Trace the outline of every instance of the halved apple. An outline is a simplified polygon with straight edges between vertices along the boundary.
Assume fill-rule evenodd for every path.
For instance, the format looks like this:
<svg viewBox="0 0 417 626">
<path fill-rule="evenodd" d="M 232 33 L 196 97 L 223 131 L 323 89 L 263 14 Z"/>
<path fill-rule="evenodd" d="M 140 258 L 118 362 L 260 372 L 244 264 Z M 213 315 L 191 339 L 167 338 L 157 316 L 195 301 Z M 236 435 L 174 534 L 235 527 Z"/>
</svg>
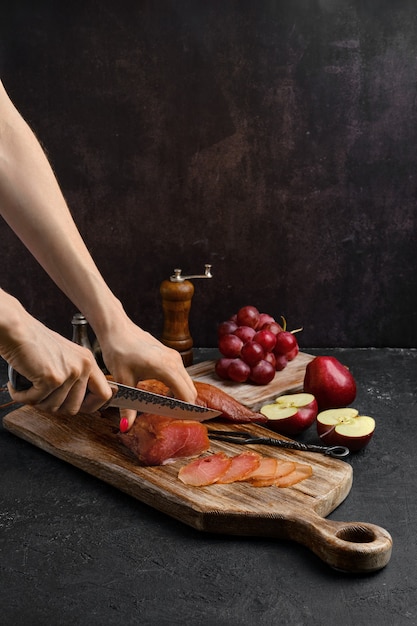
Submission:
<svg viewBox="0 0 417 626">
<path fill-rule="evenodd" d="M 358 451 L 366 446 L 371 439 L 375 429 L 375 420 L 371 417 L 359 414 L 356 409 L 349 407 L 342 408 L 330 409 L 320 412 L 317 416 L 317 430 L 318 434 L 324 443 L 330 446 L 339 445 L 347 447 L 352 452 Z"/>
<path fill-rule="evenodd" d="M 318 408 L 316 400 L 312 394 L 306 393 L 297 393 L 284 395 L 277 397 L 273 403 L 267 404 L 260 408 L 260 412 L 268 418 L 267 427 L 275 431 L 285 435 L 295 435 L 300 433 L 312 425 L 317 416 Z"/>
</svg>

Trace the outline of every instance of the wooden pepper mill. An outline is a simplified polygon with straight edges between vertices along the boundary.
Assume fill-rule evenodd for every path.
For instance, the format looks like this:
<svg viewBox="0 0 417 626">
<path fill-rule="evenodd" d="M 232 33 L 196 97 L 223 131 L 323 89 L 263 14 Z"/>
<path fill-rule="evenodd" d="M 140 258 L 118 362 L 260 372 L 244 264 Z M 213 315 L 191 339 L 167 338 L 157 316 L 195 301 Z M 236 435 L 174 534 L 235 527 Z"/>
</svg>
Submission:
<svg viewBox="0 0 417 626">
<path fill-rule="evenodd" d="M 176 269 L 171 277 L 161 283 L 160 290 L 164 315 L 164 324 L 161 338 L 161 342 L 167 346 L 175 349 L 182 355 L 183 363 L 187 367 L 193 364 L 193 340 L 190 333 L 189 326 L 189 314 L 191 306 L 191 302 L 194 292 L 194 286 L 190 279 L 212 278 L 211 269 L 211 265 L 205 264 L 205 275 L 198 275 L 182 276 L 182 269 Z"/>
</svg>

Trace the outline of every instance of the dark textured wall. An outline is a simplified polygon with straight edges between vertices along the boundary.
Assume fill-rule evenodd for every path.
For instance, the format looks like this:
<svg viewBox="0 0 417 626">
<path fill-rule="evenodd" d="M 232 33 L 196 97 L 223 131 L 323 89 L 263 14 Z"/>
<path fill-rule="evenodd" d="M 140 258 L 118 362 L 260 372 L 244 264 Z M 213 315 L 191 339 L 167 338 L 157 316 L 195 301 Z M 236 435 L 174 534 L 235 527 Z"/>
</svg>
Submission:
<svg viewBox="0 0 417 626">
<path fill-rule="evenodd" d="M 116 3 L 112 0 L 17 2 L 1 14 L 0 69 L 5 88 L 44 144 L 77 223 L 104 276 L 137 322 L 158 336 L 163 326 L 158 285 L 177 267 L 193 273 L 202 271 L 205 263 L 213 263 L 214 280 L 197 282 L 189 323 L 197 346 L 216 345 L 216 324 L 248 302 L 278 317 L 285 314 L 292 328 L 304 325 L 301 346 L 417 346 L 416 304 L 417 68 L 417 11 L 415 0 L 238 0 L 154 0 Z M 3 259 L 2 286 L 14 292 L 34 314 L 51 326 L 69 335 L 73 308 L 39 268 L 5 225 L 1 227 Z"/>
</svg>

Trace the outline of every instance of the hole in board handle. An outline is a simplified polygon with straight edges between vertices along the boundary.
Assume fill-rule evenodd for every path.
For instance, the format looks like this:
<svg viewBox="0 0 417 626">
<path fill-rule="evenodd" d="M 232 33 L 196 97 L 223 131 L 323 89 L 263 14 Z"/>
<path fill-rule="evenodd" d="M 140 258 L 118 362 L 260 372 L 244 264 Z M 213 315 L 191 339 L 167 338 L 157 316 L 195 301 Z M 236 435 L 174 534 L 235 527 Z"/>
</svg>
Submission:
<svg viewBox="0 0 417 626">
<path fill-rule="evenodd" d="M 366 527 L 357 525 L 359 526 L 347 526 L 341 529 L 336 533 L 336 537 L 340 539 L 348 542 L 357 543 L 370 543 L 376 539 L 375 533 L 370 529 Z"/>
</svg>

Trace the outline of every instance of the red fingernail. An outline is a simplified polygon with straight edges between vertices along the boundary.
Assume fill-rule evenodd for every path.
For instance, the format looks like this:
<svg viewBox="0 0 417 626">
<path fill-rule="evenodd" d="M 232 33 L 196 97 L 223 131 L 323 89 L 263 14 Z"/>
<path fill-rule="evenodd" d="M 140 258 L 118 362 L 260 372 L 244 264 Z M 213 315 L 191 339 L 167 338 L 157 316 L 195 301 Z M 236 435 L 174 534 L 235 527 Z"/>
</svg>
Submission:
<svg viewBox="0 0 417 626">
<path fill-rule="evenodd" d="M 129 427 L 129 423 L 127 418 L 125 417 L 123 417 L 120 421 L 120 426 L 119 424 L 120 430 L 123 433 L 127 431 Z"/>
</svg>

